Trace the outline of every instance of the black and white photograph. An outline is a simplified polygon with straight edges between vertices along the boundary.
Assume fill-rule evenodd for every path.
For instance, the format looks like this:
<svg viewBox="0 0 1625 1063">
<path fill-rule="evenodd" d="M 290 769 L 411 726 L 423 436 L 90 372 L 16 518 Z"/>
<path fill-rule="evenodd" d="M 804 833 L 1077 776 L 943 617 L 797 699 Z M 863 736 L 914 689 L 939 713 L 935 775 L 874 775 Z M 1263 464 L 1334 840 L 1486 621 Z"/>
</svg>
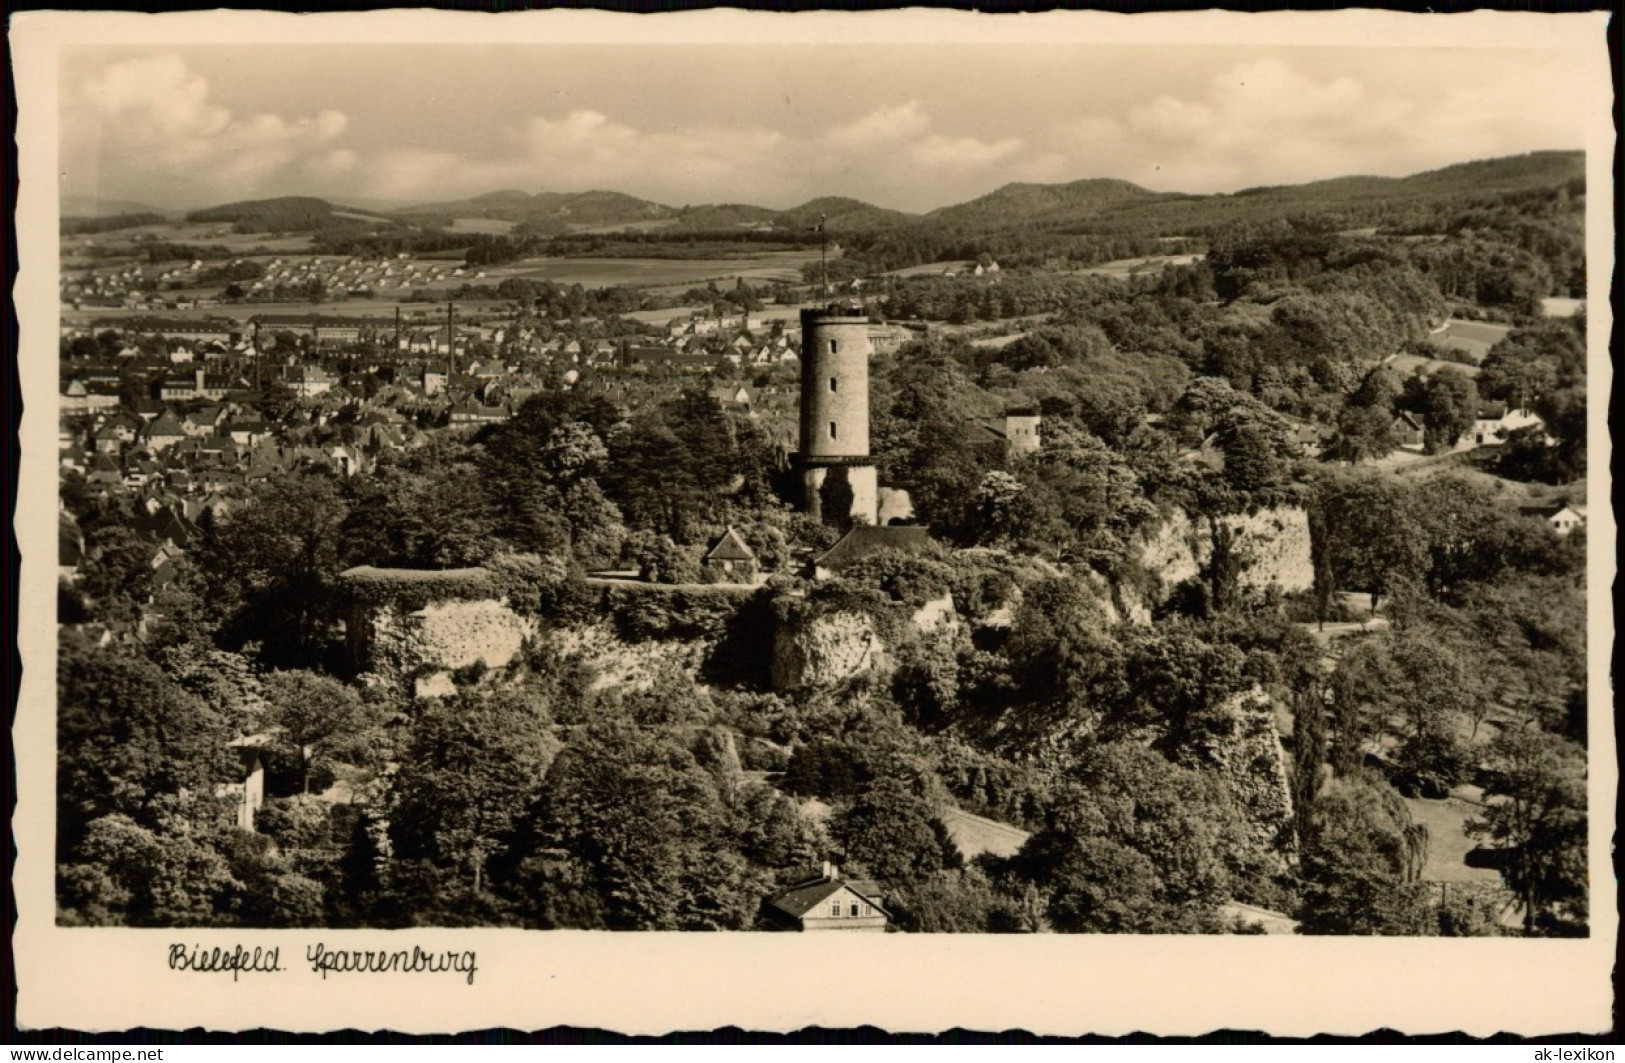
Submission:
<svg viewBox="0 0 1625 1063">
<path fill-rule="evenodd" d="M 284 969 L 344 933 L 405 952 L 334 953 L 329 971 L 427 969 L 477 988 L 473 952 L 413 948 L 413 933 L 492 931 L 529 945 L 617 931 L 771 935 L 781 964 L 834 931 L 872 962 L 897 935 L 1205 938 L 1295 938 L 1500 939 L 1497 962 L 1615 926 L 1592 787 L 1614 764 L 1606 675 L 1614 527 L 1607 498 L 1605 317 L 1612 260 L 1595 258 L 1600 99 L 1575 98 L 1573 44 L 1462 47 L 1180 39 L 873 41 L 856 32 L 799 40 L 794 15 L 770 39 L 486 40 L 66 39 L 55 53 L 54 297 L 21 354 L 53 382 L 55 507 L 17 517 L 56 525 L 55 600 L 24 618 L 54 632 L 54 780 L 33 814 L 49 818 L 51 933 L 151 930 L 165 943 L 282 941 Z M 208 963 L 179 944 L 163 973 Z"/>
</svg>

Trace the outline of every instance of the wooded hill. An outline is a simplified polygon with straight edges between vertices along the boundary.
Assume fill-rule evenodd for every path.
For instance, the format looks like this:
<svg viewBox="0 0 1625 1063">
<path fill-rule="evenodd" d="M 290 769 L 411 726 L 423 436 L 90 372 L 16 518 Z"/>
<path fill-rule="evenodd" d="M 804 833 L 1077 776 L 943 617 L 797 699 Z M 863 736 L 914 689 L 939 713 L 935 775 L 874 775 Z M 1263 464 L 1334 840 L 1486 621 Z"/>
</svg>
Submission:
<svg viewBox="0 0 1625 1063">
<path fill-rule="evenodd" d="M 284 232 L 322 231 L 326 229 L 389 225 L 392 219 L 375 213 L 336 205 L 316 197 L 291 196 L 262 200 L 238 202 L 190 212 L 186 216 L 187 222 L 200 223 L 230 222 L 241 232 L 275 231 Z"/>
<path fill-rule="evenodd" d="M 1083 258 L 1123 250 L 1123 241 L 1148 241 L 1180 236 L 1204 242 L 1221 233 L 1279 223 L 1283 219 L 1316 232 L 1379 226 L 1400 233 L 1432 233 L 1461 211 L 1496 208 L 1512 199 L 1556 197 L 1573 206 L 1584 200 L 1584 154 L 1576 151 L 1553 151 L 1459 164 L 1403 178 L 1348 176 L 1299 185 L 1258 187 L 1218 196 L 1154 192 L 1121 180 L 1089 179 L 1060 184 L 1013 183 L 970 201 L 916 216 L 843 197 L 821 197 L 784 212 L 742 203 L 672 207 L 612 191 L 567 193 L 502 190 L 462 200 L 417 205 L 390 214 L 344 207 L 313 197 L 289 197 L 227 204 L 187 214 L 189 222 L 230 222 L 241 231 L 330 233 L 385 228 L 407 233 L 445 228 L 457 217 L 515 222 L 516 254 L 541 251 L 532 242 L 585 235 L 583 229 L 644 246 L 698 238 L 811 243 L 821 218 L 828 234 L 872 267 L 886 269 L 943 259 L 1019 253 Z"/>
</svg>

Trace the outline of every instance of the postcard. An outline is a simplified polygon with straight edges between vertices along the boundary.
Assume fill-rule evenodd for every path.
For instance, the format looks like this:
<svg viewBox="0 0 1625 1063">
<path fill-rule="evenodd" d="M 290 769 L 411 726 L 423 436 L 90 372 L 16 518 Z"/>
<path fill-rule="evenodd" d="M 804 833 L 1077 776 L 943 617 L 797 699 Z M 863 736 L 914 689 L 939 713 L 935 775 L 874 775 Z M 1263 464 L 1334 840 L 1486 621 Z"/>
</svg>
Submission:
<svg viewBox="0 0 1625 1063">
<path fill-rule="evenodd" d="M 25 12 L 12 20 L 19 151 L 21 695 L 15 722 L 19 1022 L 26 1028 L 449 1032 L 577 1026 L 633 1033 L 859 1027 L 1116 1035 L 1603 1032 L 1611 1023 L 1614 938 L 1610 440 L 1613 104 L 1603 14 L 1098 14 L 598 12 L 286 14 L 245 11 L 162 15 Z"/>
</svg>

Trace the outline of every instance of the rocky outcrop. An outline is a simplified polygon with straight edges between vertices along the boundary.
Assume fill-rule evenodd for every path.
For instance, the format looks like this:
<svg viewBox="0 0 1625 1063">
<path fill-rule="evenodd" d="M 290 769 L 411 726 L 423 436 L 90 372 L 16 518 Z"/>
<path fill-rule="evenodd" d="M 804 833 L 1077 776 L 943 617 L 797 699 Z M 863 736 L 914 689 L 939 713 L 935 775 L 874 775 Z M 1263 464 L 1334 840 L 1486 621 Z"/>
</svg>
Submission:
<svg viewBox="0 0 1625 1063">
<path fill-rule="evenodd" d="M 911 614 L 910 621 L 914 628 L 924 634 L 941 629 L 958 627 L 959 619 L 951 593 L 944 593 L 938 597 L 926 601 Z"/>
<path fill-rule="evenodd" d="M 563 661 L 571 661 L 583 668 L 589 676 L 588 689 L 594 692 L 619 691 L 625 693 L 637 693 L 650 690 L 660 676 L 674 672 L 697 673 L 708 647 L 702 642 L 673 640 L 627 643 L 617 635 L 612 625 L 601 622 L 596 624 L 555 627 L 542 636 L 539 644 L 544 651 Z"/>
<path fill-rule="evenodd" d="M 1153 603 L 1148 601 L 1143 589 L 1129 586 L 1094 570 L 1080 569 L 1078 579 L 1094 599 L 1107 621 L 1114 624 L 1124 622 L 1143 625 L 1151 623 Z"/>
<path fill-rule="evenodd" d="M 772 686 L 779 691 L 826 690 L 874 672 L 883 667 L 886 659 L 884 643 L 871 618 L 856 612 L 837 612 L 810 619 L 781 625 L 775 635 L 771 667 Z"/>
<path fill-rule="evenodd" d="M 1238 578 L 1242 587 L 1260 591 L 1273 587 L 1285 593 L 1306 590 L 1313 586 L 1313 568 L 1307 512 L 1299 507 L 1264 507 L 1254 512 L 1221 517 L 1217 522 L 1236 536 L 1235 544 L 1248 562 Z M 1198 578 L 1213 554 L 1213 533 L 1206 521 L 1194 521 L 1184 512 L 1176 509 L 1142 544 L 1139 559 L 1141 567 L 1156 578 L 1156 592 L 1165 598 L 1182 581 Z"/>
<path fill-rule="evenodd" d="M 1182 581 L 1196 578 L 1199 574 L 1199 564 L 1196 554 L 1196 531 L 1188 515 L 1182 510 L 1176 509 L 1170 516 L 1161 522 L 1143 544 L 1139 558 L 1141 566 L 1158 580 L 1160 593 L 1165 596 Z"/>
<path fill-rule="evenodd" d="M 1258 590 L 1274 587 L 1284 592 L 1308 591 L 1313 585 L 1314 578 L 1308 517 L 1304 509 L 1296 507 L 1272 507 L 1261 509 L 1254 513 L 1223 518 L 1220 522 L 1236 534 L 1238 543 L 1250 561 L 1239 577 L 1243 586 Z M 1199 537 L 1198 563 L 1205 562 L 1211 550 L 1211 538 L 1204 535 Z"/>
</svg>

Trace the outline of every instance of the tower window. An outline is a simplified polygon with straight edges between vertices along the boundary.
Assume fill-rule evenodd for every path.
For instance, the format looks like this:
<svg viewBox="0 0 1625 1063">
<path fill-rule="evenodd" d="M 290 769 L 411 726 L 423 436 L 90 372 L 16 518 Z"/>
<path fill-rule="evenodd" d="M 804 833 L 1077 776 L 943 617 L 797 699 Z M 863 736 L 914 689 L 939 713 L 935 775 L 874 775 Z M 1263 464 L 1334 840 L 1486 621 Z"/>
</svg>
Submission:
<svg viewBox="0 0 1625 1063">
<path fill-rule="evenodd" d="M 838 380 L 834 377 L 830 377 L 828 383 L 830 392 L 837 392 L 838 388 Z"/>
<path fill-rule="evenodd" d="M 833 354 L 838 352 L 838 342 L 833 339 L 829 341 L 829 352 Z"/>
<path fill-rule="evenodd" d="M 838 430 L 837 422 L 831 420 L 828 427 L 829 437 L 832 441 L 837 438 Z"/>
</svg>

